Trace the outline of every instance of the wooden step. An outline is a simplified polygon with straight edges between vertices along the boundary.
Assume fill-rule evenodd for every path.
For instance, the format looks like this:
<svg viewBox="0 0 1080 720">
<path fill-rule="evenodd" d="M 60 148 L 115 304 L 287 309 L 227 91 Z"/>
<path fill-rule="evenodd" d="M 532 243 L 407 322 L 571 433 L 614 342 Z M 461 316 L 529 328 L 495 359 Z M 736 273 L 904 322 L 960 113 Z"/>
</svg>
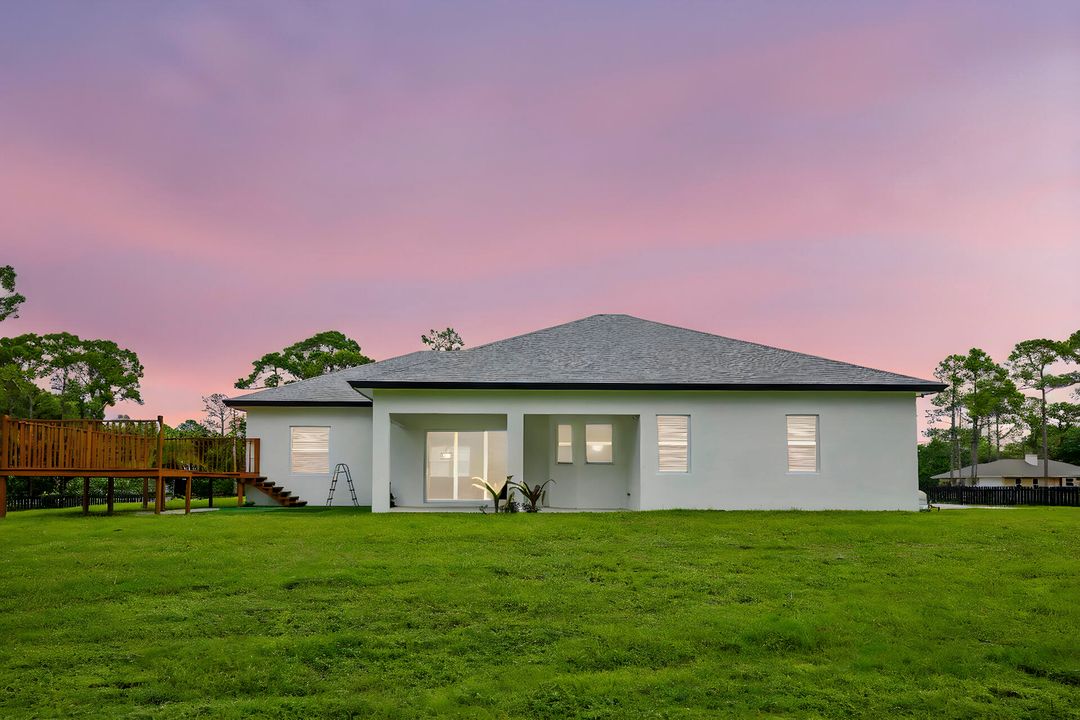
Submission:
<svg viewBox="0 0 1080 720">
<path fill-rule="evenodd" d="M 285 507 L 300 507 L 305 506 L 307 502 L 301 500 L 290 491 L 270 480 L 265 477 L 258 477 L 253 480 L 254 487 L 267 495 L 280 504 Z"/>
</svg>

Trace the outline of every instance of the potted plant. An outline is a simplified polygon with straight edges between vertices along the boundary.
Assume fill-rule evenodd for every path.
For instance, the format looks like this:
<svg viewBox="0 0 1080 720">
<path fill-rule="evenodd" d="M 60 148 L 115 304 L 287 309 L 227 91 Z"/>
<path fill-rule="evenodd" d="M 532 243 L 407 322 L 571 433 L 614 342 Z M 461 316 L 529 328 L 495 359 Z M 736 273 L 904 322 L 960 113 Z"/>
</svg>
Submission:
<svg viewBox="0 0 1080 720">
<path fill-rule="evenodd" d="M 555 482 L 553 479 L 531 486 L 526 482 L 514 483 L 508 477 L 508 485 L 518 490 L 520 490 L 526 501 L 525 512 L 534 513 L 539 511 L 539 502 L 547 485 Z"/>
<path fill-rule="evenodd" d="M 509 486 L 514 484 L 511 482 L 513 475 L 507 475 L 505 484 L 497 489 L 488 483 L 484 478 L 476 476 L 472 478 L 474 487 L 484 490 L 492 499 L 494 507 L 494 514 L 500 513 L 500 502 L 503 491 Z"/>
</svg>

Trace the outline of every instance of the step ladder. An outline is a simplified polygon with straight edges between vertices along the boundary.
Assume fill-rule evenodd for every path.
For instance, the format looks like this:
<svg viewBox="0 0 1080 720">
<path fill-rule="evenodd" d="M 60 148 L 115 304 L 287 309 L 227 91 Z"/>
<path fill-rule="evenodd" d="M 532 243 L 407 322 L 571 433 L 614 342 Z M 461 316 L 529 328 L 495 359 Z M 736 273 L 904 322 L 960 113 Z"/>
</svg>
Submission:
<svg viewBox="0 0 1080 720">
<path fill-rule="evenodd" d="M 359 507 L 354 485 L 350 470 L 347 464 L 343 463 L 339 463 L 335 466 L 330 485 L 326 505 L 331 507 L 339 476 L 344 476 L 350 493 L 353 506 Z"/>
</svg>

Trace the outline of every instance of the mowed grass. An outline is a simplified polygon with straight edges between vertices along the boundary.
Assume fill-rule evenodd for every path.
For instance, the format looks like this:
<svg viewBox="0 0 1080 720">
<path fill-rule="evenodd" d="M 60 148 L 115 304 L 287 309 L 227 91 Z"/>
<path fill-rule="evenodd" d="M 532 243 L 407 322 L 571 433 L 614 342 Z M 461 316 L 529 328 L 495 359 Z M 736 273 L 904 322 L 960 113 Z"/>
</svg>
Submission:
<svg viewBox="0 0 1080 720">
<path fill-rule="evenodd" d="M 399 717 L 627 718 L 786 717 L 1080 717 L 1080 511 L 1063 507 L 923 513 L 735 513 L 685 512 L 487 516 L 476 514 L 375 515 L 347 510 L 251 512 L 239 509 L 185 516 L 80 516 L 77 511 L 15 512 L 0 524 L 0 717 Z"/>
</svg>

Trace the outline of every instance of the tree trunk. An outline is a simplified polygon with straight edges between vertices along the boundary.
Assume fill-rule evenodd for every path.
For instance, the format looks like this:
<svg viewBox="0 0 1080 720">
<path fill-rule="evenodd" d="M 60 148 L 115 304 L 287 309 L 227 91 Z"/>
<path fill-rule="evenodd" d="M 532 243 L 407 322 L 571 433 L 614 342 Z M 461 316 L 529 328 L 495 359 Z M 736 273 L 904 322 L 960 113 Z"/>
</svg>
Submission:
<svg viewBox="0 0 1080 720">
<path fill-rule="evenodd" d="M 956 485 L 956 473 L 958 469 L 958 456 L 957 447 L 958 443 L 956 409 L 954 406 L 951 411 L 950 438 L 950 485 Z"/>
<path fill-rule="evenodd" d="M 978 478 L 978 453 L 979 425 L 977 417 L 973 417 L 971 424 L 971 462 L 972 462 L 970 475 L 971 479 L 971 485 L 976 487 Z"/>
<path fill-rule="evenodd" d="M 1041 381 L 1042 388 L 1041 406 L 1042 441 L 1043 463 L 1043 475 L 1044 479 L 1049 477 L 1048 464 L 1049 460 L 1048 455 L 1047 416 L 1046 401 L 1046 392 L 1045 383 Z"/>
</svg>

